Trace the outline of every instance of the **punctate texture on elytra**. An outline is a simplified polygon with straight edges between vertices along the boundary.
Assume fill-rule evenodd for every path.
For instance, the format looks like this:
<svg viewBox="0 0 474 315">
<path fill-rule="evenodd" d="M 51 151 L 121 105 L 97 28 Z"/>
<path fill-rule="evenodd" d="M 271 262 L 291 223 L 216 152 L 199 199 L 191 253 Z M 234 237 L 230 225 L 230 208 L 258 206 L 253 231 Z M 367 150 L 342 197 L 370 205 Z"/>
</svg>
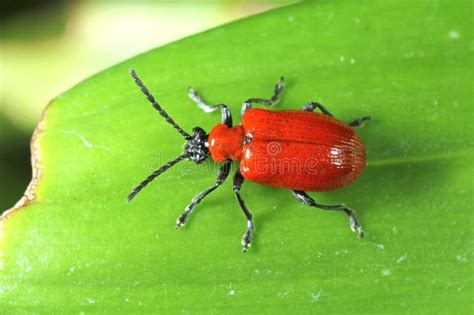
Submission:
<svg viewBox="0 0 474 315">
<path fill-rule="evenodd" d="M 325 191 L 337 189 L 348 185 L 362 173 L 366 163 L 366 151 L 362 142 L 353 129 L 331 117 L 317 113 L 304 111 L 272 111 L 257 109 L 251 109 L 243 115 L 243 124 L 246 136 L 251 137 L 251 141 L 243 147 L 243 155 L 240 166 L 240 170 L 245 178 L 263 184 L 297 190 L 318 191 Z"/>
</svg>

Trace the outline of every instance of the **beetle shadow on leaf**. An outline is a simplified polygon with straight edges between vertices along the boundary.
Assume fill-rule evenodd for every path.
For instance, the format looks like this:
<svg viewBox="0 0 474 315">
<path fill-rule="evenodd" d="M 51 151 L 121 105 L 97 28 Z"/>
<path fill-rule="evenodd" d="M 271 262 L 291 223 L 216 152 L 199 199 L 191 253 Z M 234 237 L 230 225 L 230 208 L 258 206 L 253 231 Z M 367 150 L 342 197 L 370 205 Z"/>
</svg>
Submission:
<svg viewBox="0 0 474 315">
<path fill-rule="evenodd" d="M 367 235 L 371 233 L 370 227 L 375 225 L 386 217 L 386 212 L 396 210 L 398 215 L 408 220 L 419 220 L 420 212 L 428 215 L 432 209 L 426 208 L 419 208 L 416 214 L 411 211 L 414 205 L 423 205 L 429 191 L 442 190 L 445 182 L 449 175 L 446 161 L 436 161 L 411 162 L 372 166 L 367 168 L 361 178 L 343 189 L 331 192 L 309 192 L 310 196 L 314 198 L 317 202 L 330 205 L 343 203 L 355 210 L 358 217 Z M 260 194 L 273 201 L 267 202 L 267 206 L 257 212 L 258 227 L 260 231 L 270 224 L 275 224 L 280 220 L 286 220 L 289 214 L 301 217 L 301 224 L 305 224 L 309 221 L 316 226 L 321 218 L 313 220 L 310 216 L 312 211 L 325 211 L 304 206 L 296 200 L 289 191 L 270 187 Z M 285 196 L 276 199 L 272 198 L 272 194 Z M 308 211 L 303 212 L 296 207 L 305 207 Z M 273 207 L 278 207 L 279 211 L 275 211 Z M 345 224 L 339 228 L 346 228 Z"/>
</svg>

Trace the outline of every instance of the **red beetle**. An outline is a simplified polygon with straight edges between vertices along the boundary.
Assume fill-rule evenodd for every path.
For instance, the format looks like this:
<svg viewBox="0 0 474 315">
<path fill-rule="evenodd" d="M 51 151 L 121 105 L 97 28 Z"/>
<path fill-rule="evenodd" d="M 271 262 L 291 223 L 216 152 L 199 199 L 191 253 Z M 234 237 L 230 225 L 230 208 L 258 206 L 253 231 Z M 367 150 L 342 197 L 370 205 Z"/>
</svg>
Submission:
<svg viewBox="0 0 474 315">
<path fill-rule="evenodd" d="M 222 163 L 216 183 L 196 196 L 178 219 L 176 229 L 185 224 L 195 207 L 211 192 L 221 185 L 228 176 L 233 161 L 240 161 L 240 166 L 233 176 L 233 189 L 247 221 L 247 228 L 242 240 L 243 251 L 246 252 L 252 241 L 254 226 L 252 216 L 240 194 L 240 189 L 244 179 L 271 186 L 275 186 L 289 189 L 297 200 L 307 205 L 325 210 L 342 211 L 348 215 L 351 229 L 357 233 L 359 238 L 363 238 L 363 231 L 352 210 L 344 205 L 324 205 L 317 202 L 304 191 L 325 191 L 334 190 L 348 185 L 362 173 L 366 163 L 366 150 L 353 128 L 360 127 L 371 118 L 367 116 L 346 124 L 334 119 L 329 111 L 319 103 L 310 102 L 300 110 L 286 110 L 278 111 L 250 108 L 253 103 L 269 106 L 276 104 L 283 89 L 283 77 L 276 85 L 271 99 L 252 98 L 243 103 L 241 114 L 243 125 L 233 126 L 231 113 L 225 104 L 209 105 L 190 87 L 188 92 L 190 97 L 202 109 L 208 113 L 220 109 L 222 116 L 222 122 L 214 127 L 208 135 L 201 127 L 195 127 L 190 135 L 185 131 L 164 111 L 138 77 L 134 70 L 130 70 L 131 75 L 151 104 L 186 140 L 183 154 L 159 168 L 136 187 L 128 197 L 128 202 L 156 177 L 180 161 L 187 159 L 199 164 L 206 160 L 210 155 L 215 162 Z M 314 109 L 319 109 L 322 113 L 315 113 Z"/>
</svg>

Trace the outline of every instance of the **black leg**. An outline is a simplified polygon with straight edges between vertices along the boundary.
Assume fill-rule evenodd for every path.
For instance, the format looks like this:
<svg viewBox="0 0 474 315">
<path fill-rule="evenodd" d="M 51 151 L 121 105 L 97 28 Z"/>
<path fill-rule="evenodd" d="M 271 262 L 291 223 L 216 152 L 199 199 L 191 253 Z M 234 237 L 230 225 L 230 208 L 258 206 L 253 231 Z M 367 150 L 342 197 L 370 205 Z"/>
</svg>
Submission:
<svg viewBox="0 0 474 315">
<path fill-rule="evenodd" d="M 221 109 L 222 120 L 221 118 L 222 123 L 227 125 L 229 128 L 232 127 L 232 118 L 231 113 L 227 105 L 223 104 L 213 105 L 208 105 L 195 90 L 191 87 L 189 87 L 188 90 L 188 95 L 204 112 L 209 113 L 219 109 L 220 111 Z"/>
<path fill-rule="evenodd" d="M 292 193 L 295 198 L 304 204 L 310 206 L 319 208 L 324 210 L 335 211 L 343 211 L 348 215 L 351 229 L 355 232 L 357 232 L 359 238 L 363 238 L 363 232 L 362 228 L 358 222 L 353 211 L 349 208 L 342 204 L 340 205 L 324 205 L 316 203 L 316 201 L 309 196 L 304 191 L 300 191 L 292 190 Z"/>
<path fill-rule="evenodd" d="M 350 126 L 354 128 L 359 128 L 364 126 L 365 122 L 367 122 L 371 120 L 371 118 L 370 116 L 366 116 L 359 119 L 357 119 L 349 123 L 349 127 Z"/>
<path fill-rule="evenodd" d="M 259 104 L 267 106 L 272 106 L 276 104 L 279 100 L 280 95 L 282 92 L 284 88 L 283 82 L 284 78 L 282 76 L 275 86 L 273 95 L 270 99 L 252 98 L 249 99 L 243 103 L 241 111 L 241 116 L 246 111 L 251 108 L 252 104 L 252 103 Z"/>
<path fill-rule="evenodd" d="M 207 195 L 213 191 L 218 187 L 225 181 L 228 176 L 231 166 L 233 160 L 227 160 L 223 166 L 221 167 L 215 184 L 209 188 L 203 191 L 195 197 L 193 199 L 191 203 L 185 209 L 183 213 L 177 220 L 176 228 L 179 228 L 186 223 L 190 215 L 194 209 Z"/>
<path fill-rule="evenodd" d="M 322 104 L 315 102 L 311 102 L 303 106 L 302 110 L 305 111 L 313 111 L 317 108 L 324 114 L 332 117 L 333 116 Z"/>
<path fill-rule="evenodd" d="M 244 179 L 239 170 L 237 170 L 234 176 L 233 181 L 233 188 L 238 201 L 241 208 L 246 218 L 247 222 L 247 229 L 242 238 L 243 252 L 247 251 L 251 244 L 253 236 L 254 226 L 252 215 L 245 204 L 245 203 L 240 194 L 240 189 Z"/>
</svg>

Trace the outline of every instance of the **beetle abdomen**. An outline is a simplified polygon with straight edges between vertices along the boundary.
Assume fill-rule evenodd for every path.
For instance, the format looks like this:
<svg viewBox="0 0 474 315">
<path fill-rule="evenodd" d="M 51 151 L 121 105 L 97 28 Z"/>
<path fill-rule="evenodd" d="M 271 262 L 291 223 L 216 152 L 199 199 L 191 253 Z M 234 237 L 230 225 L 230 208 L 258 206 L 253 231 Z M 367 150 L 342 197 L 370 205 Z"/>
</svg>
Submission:
<svg viewBox="0 0 474 315">
<path fill-rule="evenodd" d="M 365 149 L 359 138 L 350 127 L 330 117 L 311 112 L 295 111 L 272 111 L 252 109 L 244 114 L 243 123 L 245 135 L 252 140 L 244 146 L 240 169 L 241 173 L 246 179 L 266 185 L 275 186 L 296 190 L 317 191 L 324 191 L 337 189 L 347 185 L 360 175 L 366 164 Z"/>
</svg>

